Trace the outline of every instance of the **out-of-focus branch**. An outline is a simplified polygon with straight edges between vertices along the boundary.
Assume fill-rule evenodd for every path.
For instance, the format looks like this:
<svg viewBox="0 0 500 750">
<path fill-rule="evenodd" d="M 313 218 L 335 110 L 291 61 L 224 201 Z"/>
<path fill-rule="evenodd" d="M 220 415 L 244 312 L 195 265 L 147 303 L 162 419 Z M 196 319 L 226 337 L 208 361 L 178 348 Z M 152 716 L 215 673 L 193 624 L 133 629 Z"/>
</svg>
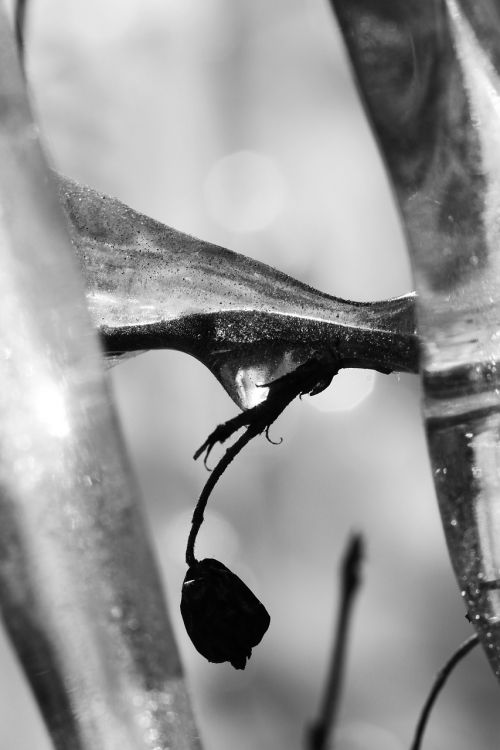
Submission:
<svg viewBox="0 0 500 750">
<path fill-rule="evenodd" d="M 360 584 L 360 569 L 364 554 L 364 543 L 361 535 L 356 534 L 349 539 L 344 555 L 341 568 L 341 598 L 339 606 L 337 625 L 329 669 L 322 703 L 319 715 L 309 731 L 307 737 L 307 750 L 326 750 L 330 745 L 329 741 L 333 731 L 340 703 L 350 621 L 352 606 Z"/>
<path fill-rule="evenodd" d="M 307 394 L 316 395 L 326 388 L 338 371 L 338 364 L 334 356 L 316 356 L 295 370 L 270 383 L 265 384 L 268 394 L 266 400 L 239 414 L 234 418 L 217 427 L 194 455 L 195 460 L 205 453 L 204 461 L 207 468 L 207 459 L 216 444 L 225 442 L 244 426 L 246 432 L 228 448 L 211 473 L 198 500 L 192 519 L 192 525 L 188 540 L 186 552 L 186 561 L 189 566 L 195 564 L 194 546 L 198 532 L 204 519 L 204 512 L 209 498 L 216 484 L 229 465 L 253 438 L 265 432 L 269 441 L 269 428 L 286 408 L 296 397 Z"/>
<path fill-rule="evenodd" d="M 88 306 L 108 353 L 129 352 L 161 348 L 175 348 L 195 356 L 210 369 L 240 406 L 247 408 L 264 399 L 266 393 L 256 385 L 274 380 L 309 360 L 314 352 L 334 350 L 342 367 L 372 368 L 384 372 L 416 372 L 418 368 L 418 349 L 415 328 L 415 298 L 412 294 L 380 302 L 362 303 L 347 301 L 320 292 L 262 263 L 186 235 L 136 212 L 118 201 L 59 177 L 61 201 L 66 213 L 73 242 L 86 281 Z"/>
<path fill-rule="evenodd" d="M 87 313 L 83 288 L 53 180 L 38 142 L 11 29 L 0 2 L 0 482 L 0 604 L 4 622 L 30 682 L 57 750 L 149 750 L 153 747 L 193 750 L 200 747 L 174 638 L 140 508 L 136 486 L 129 467 L 101 367 L 101 353 Z"/>
<path fill-rule="evenodd" d="M 25 46 L 25 36 L 26 16 L 28 0 L 16 0 L 14 20 L 16 41 L 21 64 L 24 68 Z"/>
</svg>

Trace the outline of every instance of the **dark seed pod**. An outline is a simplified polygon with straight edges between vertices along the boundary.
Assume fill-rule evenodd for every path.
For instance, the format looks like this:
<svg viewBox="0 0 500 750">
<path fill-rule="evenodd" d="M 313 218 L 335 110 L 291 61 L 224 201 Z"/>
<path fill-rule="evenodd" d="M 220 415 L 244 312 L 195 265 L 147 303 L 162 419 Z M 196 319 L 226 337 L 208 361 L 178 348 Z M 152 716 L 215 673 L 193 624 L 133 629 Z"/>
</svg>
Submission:
<svg viewBox="0 0 500 750">
<path fill-rule="evenodd" d="M 187 632 L 197 650 L 210 662 L 218 663 L 229 661 L 235 669 L 244 669 L 254 647 L 260 642 L 270 623 L 270 617 L 266 609 L 244 582 L 219 561 L 207 558 L 190 565 L 183 583 L 180 609 Z"/>
</svg>

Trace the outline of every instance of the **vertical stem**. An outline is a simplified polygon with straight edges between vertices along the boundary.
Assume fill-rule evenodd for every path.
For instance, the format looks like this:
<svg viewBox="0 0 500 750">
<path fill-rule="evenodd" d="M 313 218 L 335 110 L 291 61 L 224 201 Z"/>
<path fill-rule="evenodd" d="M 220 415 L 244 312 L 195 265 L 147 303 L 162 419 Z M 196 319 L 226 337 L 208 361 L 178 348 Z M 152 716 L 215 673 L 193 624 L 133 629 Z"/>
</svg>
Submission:
<svg viewBox="0 0 500 750">
<path fill-rule="evenodd" d="M 336 631 L 331 657 L 330 666 L 319 716 L 310 729 L 308 736 L 308 744 L 309 750 L 326 750 L 329 746 L 329 739 L 334 730 L 341 697 L 350 621 L 354 599 L 360 585 L 360 567 L 363 556 L 363 541 L 361 535 L 354 535 L 348 542 L 341 567 L 342 589 Z"/>
<path fill-rule="evenodd" d="M 24 70 L 25 58 L 25 37 L 26 15 L 28 0 L 17 0 L 15 7 L 15 21 L 14 19 L 16 41 L 21 65 Z"/>
</svg>

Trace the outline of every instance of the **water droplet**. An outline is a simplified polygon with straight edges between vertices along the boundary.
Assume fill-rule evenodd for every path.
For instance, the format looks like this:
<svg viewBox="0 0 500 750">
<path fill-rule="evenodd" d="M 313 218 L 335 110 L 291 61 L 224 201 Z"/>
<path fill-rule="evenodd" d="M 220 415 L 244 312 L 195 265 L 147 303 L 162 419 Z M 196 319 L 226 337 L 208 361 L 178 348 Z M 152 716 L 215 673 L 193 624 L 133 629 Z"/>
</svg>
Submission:
<svg viewBox="0 0 500 750">
<path fill-rule="evenodd" d="M 250 408 L 264 401 L 267 398 L 268 388 L 262 386 L 268 381 L 267 374 L 262 367 L 243 367 L 238 369 L 235 378 L 235 383 L 241 403 L 245 404 L 246 408 Z"/>
</svg>

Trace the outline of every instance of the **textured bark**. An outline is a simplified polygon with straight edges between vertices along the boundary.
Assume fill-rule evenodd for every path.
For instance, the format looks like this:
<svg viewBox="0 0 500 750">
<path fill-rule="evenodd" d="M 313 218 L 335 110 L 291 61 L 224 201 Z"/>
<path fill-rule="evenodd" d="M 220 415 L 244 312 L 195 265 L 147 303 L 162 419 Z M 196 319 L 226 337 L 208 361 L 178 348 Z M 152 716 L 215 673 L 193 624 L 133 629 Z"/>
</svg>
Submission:
<svg viewBox="0 0 500 750">
<path fill-rule="evenodd" d="M 228 250 L 186 235 L 137 212 L 116 200 L 63 178 L 57 178 L 75 250 L 80 262 L 87 289 L 87 299 L 92 319 L 100 331 L 105 349 L 110 355 L 160 348 L 178 349 L 196 357 L 211 370 L 239 406 L 248 408 L 264 398 L 266 392 L 256 386 L 293 371 L 315 354 L 334 350 L 341 367 L 373 368 L 385 372 L 417 372 L 418 360 L 414 313 L 415 297 L 411 294 L 385 301 L 366 303 L 346 301 L 318 291 L 269 266 Z"/>
</svg>

